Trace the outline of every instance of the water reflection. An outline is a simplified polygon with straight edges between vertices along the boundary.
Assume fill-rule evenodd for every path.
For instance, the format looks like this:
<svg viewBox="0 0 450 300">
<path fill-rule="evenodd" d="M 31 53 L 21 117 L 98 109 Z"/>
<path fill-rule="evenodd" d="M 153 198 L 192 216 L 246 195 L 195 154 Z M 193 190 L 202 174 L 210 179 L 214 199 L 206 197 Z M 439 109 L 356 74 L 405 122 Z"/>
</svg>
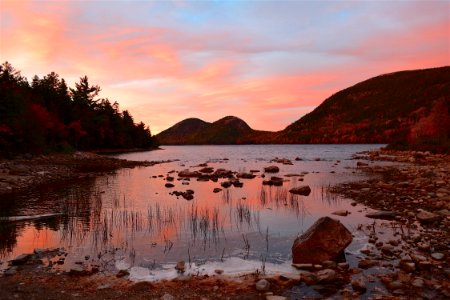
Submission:
<svg viewBox="0 0 450 300">
<path fill-rule="evenodd" d="M 241 179 L 243 188 L 224 188 L 218 193 L 213 193 L 214 188 L 220 188 L 220 181 L 177 180 L 176 171 L 184 170 L 188 166 L 198 166 L 201 162 L 191 153 L 191 159 L 152 167 L 121 170 L 117 174 L 75 182 L 70 187 L 64 186 L 46 187 L 28 195 L 11 199 L 9 206 L 2 212 L 6 215 L 33 214 L 55 212 L 63 213 L 61 217 L 33 222 L 0 223 L 0 258 L 5 261 L 18 254 L 32 252 L 34 248 L 65 247 L 69 252 L 66 264 L 87 258 L 109 269 L 114 268 L 116 262 L 124 260 L 127 264 L 155 268 L 161 267 L 164 263 L 185 260 L 198 264 L 210 261 L 221 261 L 230 257 L 259 260 L 263 267 L 266 262 L 281 263 L 289 260 L 291 245 L 297 234 L 306 230 L 317 218 L 327 215 L 338 209 L 351 210 L 352 216 L 341 220 L 351 227 L 365 219 L 350 203 L 327 192 L 328 185 L 356 176 L 346 169 L 353 161 L 344 162 L 332 169 L 337 173 L 329 174 L 330 167 L 337 164 L 333 161 L 303 161 L 290 166 L 280 166 L 281 172 L 276 175 L 285 178 L 282 186 L 262 185 L 264 179 L 260 173 L 253 179 Z M 235 171 L 262 170 L 273 157 L 261 158 L 259 151 L 243 163 L 241 159 L 210 159 L 207 166 L 215 168 L 226 168 Z M 288 189 L 303 184 L 311 185 L 312 191 L 308 197 L 291 194 Z M 172 191 L 191 189 L 195 191 L 193 199 L 189 201 L 172 195 Z M 175 178 L 173 190 L 165 187 L 166 178 L 168 174 Z M 284 175 L 303 172 L 302 176 L 284 177 Z M 297 153 L 291 153 L 291 157 L 301 156 Z"/>
</svg>

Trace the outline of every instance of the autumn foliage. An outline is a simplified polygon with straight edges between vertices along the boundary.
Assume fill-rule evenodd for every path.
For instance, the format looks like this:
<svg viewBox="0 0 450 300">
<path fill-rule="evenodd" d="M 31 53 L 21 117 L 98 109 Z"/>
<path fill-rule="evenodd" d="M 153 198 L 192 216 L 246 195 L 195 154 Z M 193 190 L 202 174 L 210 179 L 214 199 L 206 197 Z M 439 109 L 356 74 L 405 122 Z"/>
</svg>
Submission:
<svg viewBox="0 0 450 300">
<path fill-rule="evenodd" d="M 34 76 L 31 83 L 7 62 L 0 66 L 0 154 L 10 156 L 20 152 L 37 153 L 78 149 L 97 149 L 146 148 L 154 146 L 155 142 L 148 127 L 143 122 L 136 124 L 127 110 L 120 112 L 118 102 L 111 103 L 108 99 L 99 98 L 100 87 L 90 85 L 87 76 L 81 77 L 79 82 L 75 84 L 75 88 L 69 88 L 64 80 L 57 74 L 53 72 L 41 78 Z"/>
</svg>

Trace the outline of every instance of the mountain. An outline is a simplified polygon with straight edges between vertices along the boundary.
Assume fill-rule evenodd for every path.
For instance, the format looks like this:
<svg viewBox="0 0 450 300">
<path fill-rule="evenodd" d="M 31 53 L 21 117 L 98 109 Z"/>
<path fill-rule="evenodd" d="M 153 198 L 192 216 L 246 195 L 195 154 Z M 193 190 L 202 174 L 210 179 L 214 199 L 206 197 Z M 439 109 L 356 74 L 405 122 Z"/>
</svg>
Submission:
<svg viewBox="0 0 450 300">
<path fill-rule="evenodd" d="M 333 95 L 327 99 L 313 111 L 292 124 L 282 131 L 276 134 L 274 141 L 278 143 L 389 143 L 394 141 L 407 139 L 413 126 L 422 118 L 427 118 L 435 105 L 446 105 L 448 114 L 450 91 L 450 67 L 443 67 L 439 68 L 398 72 L 383 75 L 372 78 L 345 89 Z"/>
<path fill-rule="evenodd" d="M 186 119 L 163 131 L 156 136 L 157 140 L 164 145 L 180 145 L 223 144 L 247 144 L 252 143 L 253 135 L 265 135 L 267 132 L 253 130 L 246 122 L 239 118 L 232 116 L 228 116 L 212 123 L 209 123 L 199 119 L 193 118 Z"/>
<path fill-rule="evenodd" d="M 413 143 L 424 141 L 435 143 L 448 143 L 450 148 L 450 66 L 420 70 L 404 71 L 381 75 L 364 81 L 336 93 L 327 99 L 310 113 L 304 116 L 281 131 L 275 132 L 259 131 L 251 129 L 243 120 L 235 117 L 226 117 L 213 123 L 209 123 L 196 119 L 187 119 L 160 133 L 157 137 L 162 144 L 260 144 L 271 143 L 280 144 L 315 143 L 390 143 L 394 142 Z"/>
</svg>

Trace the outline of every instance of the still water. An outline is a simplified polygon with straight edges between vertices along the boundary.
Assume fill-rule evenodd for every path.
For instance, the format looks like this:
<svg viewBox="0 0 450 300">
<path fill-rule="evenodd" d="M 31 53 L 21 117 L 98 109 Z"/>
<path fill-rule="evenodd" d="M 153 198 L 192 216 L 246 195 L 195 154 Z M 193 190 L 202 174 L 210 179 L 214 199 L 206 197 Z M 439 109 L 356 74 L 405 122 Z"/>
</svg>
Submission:
<svg viewBox="0 0 450 300">
<path fill-rule="evenodd" d="M 32 252 L 36 248 L 64 247 L 68 254 L 66 261 L 60 268 L 67 269 L 77 261 L 90 262 L 100 265 L 103 270 L 129 269 L 131 279 L 148 280 L 177 277 L 174 265 L 183 259 L 188 264 L 187 273 L 200 274 L 213 273 L 215 269 L 223 269 L 227 275 L 259 271 L 288 274 L 293 271 L 291 265 L 291 246 L 297 235 L 302 233 L 320 217 L 329 216 L 340 220 L 354 235 L 354 241 L 347 249 L 348 255 L 357 254 L 366 242 L 366 237 L 356 230 L 358 224 L 370 222 L 364 216 L 368 209 L 360 205 L 352 206 L 350 200 L 341 198 L 327 192 L 327 187 L 343 182 L 362 179 L 364 175 L 354 170 L 356 163 L 351 156 L 357 152 L 380 148 L 381 145 L 243 145 L 239 146 L 164 146 L 162 150 L 124 154 L 116 156 L 131 160 L 172 161 L 153 166 L 119 170 L 113 174 L 81 180 L 70 186 L 57 186 L 45 187 L 14 200 L 14 205 L 5 209 L 1 214 L 10 216 L 55 213 L 62 215 L 51 219 L 10 223 L 0 223 L 0 259 L 3 263 L 19 254 Z M 178 180 L 177 172 L 184 170 L 200 170 L 205 163 L 215 169 L 221 168 L 237 172 L 259 171 L 255 179 L 241 179 L 243 187 L 223 188 L 219 185 L 225 178 L 217 181 Z M 308 196 L 291 195 L 288 190 L 298 185 L 309 185 L 313 192 Z M 262 185 L 263 180 L 274 175 L 285 179 L 282 187 Z M 173 195 L 173 191 L 185 191 L 189 189 L 194 191 L 194 198 L 189 200 Z M 264 167 L 277 164 L 281 171 L 276 174 L 267 174 L 263 179 Z M 292 160 L 292 166 L 270 161 L 277 157 Z M 352 213 L 345 218 L 331 214 L 337 210 L 347 210 Z M 172 189 L 165 187 L 167 175 L 174 177 Z M 302 176 L 284 177 L 288 174 L 297 174 Z M 214 188 L 221 188 L 221 192 L 213 193 Z"/>
</svg>

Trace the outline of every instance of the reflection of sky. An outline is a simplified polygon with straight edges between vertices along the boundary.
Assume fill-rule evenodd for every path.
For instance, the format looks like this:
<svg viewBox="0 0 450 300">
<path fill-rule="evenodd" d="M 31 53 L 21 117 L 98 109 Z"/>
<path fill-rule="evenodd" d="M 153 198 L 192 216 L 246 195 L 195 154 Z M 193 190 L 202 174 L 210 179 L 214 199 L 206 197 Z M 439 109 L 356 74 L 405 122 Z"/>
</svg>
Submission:
<svg viewBox="0 0 450 300">
<path fill-rule="evenodd" d="M 238 115 L 256 129 L 280 130 L 306 113 L 330 95 L 343 88 L 373 76 L 398 70 L 433 67 L 449 64 L 449 2 L 445 1 L 262 1 L 7 1 L 1 1 L 1 58 L 9 61 L 29 78 L 55 71 L 72 83 L 84 74 L 103 88 L 102 96 L 118 101 L 123 109 L 129 109 L 136 119 L 148 122 L 156 133 L 183 119 L 195 115 L 207 121 L 213 121 L 227 115 Z M 239 99 L 239 109 L 229 104 L 231 99 Z M 283 111 L 275 110 L 280 107 L 290 108 Z"/>
</svg>

